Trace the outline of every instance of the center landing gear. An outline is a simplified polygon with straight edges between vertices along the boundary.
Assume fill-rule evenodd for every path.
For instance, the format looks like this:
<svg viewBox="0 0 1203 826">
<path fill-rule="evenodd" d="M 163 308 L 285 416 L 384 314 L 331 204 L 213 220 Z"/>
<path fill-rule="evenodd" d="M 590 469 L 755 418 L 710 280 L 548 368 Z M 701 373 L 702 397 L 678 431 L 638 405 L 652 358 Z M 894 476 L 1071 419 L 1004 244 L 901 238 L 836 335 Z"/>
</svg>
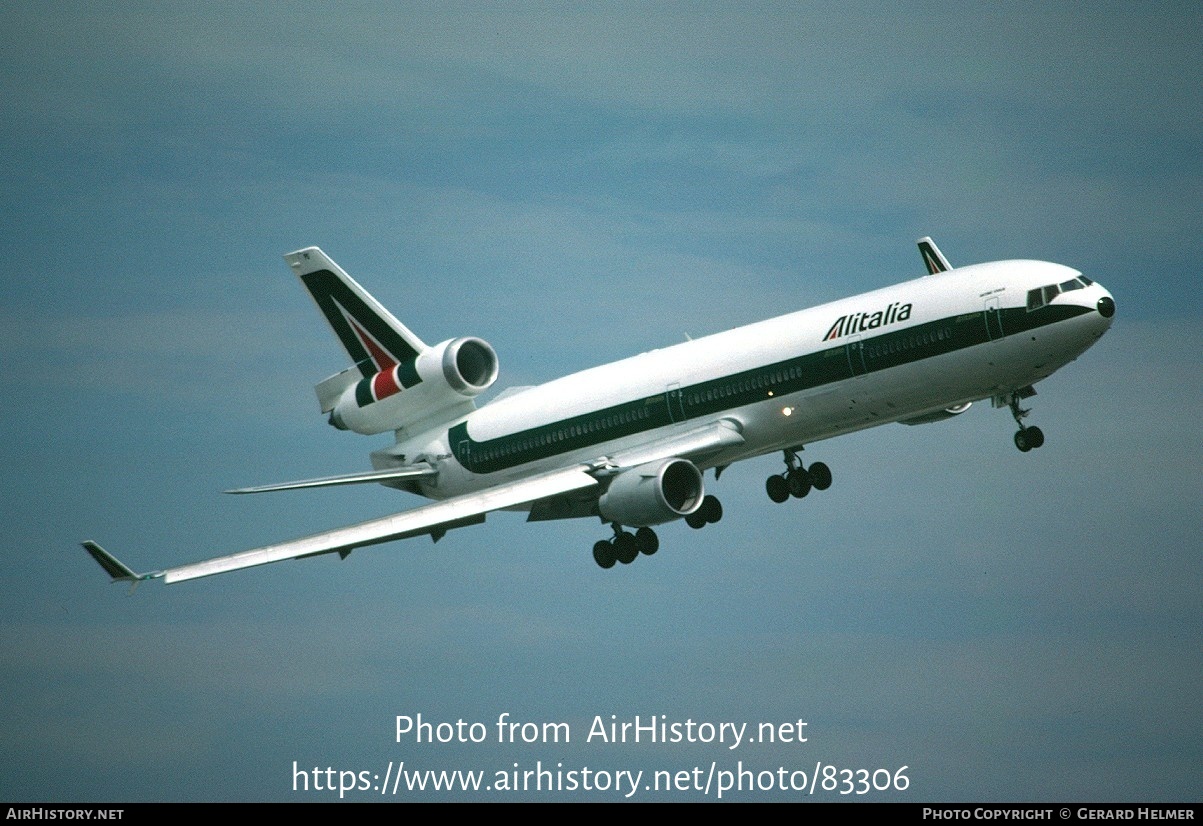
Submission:
<svg viewBox="0 0 1203 826">
<path fill-rule="evenodd" d="M 770 499 L 777 503 L 785 502 L 789 497 L 801 498 L 806 496 L 812 488 L 816 490 L 826 490 L 832 484 L 832 475 L 828 467 L 822 462 L 813 463 L 808 469 L 804 467 L 795 449 L 788 449 L 783 452 L 787 469 L 783 474 L 771 476 L 766 480 L 766 491 Z"/>
<path fill-rule="evenodd" d="M 1030 413 L 1030 409 L 1024 409 L 1019 406 L 1020 393 L 1011 393 L 1009 401 L 1009 406 L 1019 429 L 1014 435 L 1014 443 L 1019 450 L 1026 453 L 1032 449 L 1041 447 L 1044 443 L 1044 435 L 1040 428 L 1033 426 L 1025 427 L 1021 420 Z"/>
<path fill-rule="evenodd" d="M 593 555 L 596 563 L 603 569 L 612 568 L 617 561 L 628 565 L 641 554 L 649 556 L 655 554 L 659 547 L 659 541 L 655 532 L 649 527 L 642 527 L 631 533 L 616 523 L 612 525 L 615 535 L 611 540 L 600 540 L 593 546 Z"/>
</svg>

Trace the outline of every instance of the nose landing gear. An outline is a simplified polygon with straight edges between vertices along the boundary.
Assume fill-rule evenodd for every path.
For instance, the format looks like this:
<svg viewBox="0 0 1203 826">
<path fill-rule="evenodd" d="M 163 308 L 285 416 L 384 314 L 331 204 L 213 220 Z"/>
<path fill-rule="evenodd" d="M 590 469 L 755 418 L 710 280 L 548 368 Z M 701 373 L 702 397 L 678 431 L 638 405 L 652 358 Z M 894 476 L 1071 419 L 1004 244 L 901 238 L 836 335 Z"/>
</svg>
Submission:
<svg viewBox="0 0 1203 826">
<path fill-rule="evenodd" d="M 1032 410 L 1019 407 L 1019 401 L 1021 397 L 1020 392 L 1010 394 L 1009 407 L 1019 429 L 1014 435 L 1014 443 L 1021 452 L 1026 452 L 1042 446 L 1045 440 L 1042 430 L 1035 426 L 1024 426 L 1022 421 Z"/>
<path fill-rule="evenodd" d="M 1044 443 L 1044 436 L 1040 428 L 1031 425 L 1031 427 L 1022 428 L 1014 434 L 1014 441 L 1017 448 L 1022 452 L 1027 452 L 1032 449 L 1041 447 Z"/>
</svg>

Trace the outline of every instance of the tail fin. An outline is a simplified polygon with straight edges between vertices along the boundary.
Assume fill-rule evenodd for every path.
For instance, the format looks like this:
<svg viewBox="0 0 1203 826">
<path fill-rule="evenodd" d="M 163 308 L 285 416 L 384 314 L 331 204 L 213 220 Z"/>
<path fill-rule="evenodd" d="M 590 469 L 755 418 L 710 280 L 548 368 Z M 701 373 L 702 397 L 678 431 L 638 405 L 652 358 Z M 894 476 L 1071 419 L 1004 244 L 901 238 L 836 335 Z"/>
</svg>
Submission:
<svg viewBox="0 0 1203 826">
<path fill-rule="evenodd" d="M 917 243 L 921 255 L 930 275 L 954 269 L 930 237 L 922 237 Z"/>
<path fill-rule="evenodd" d="M 301 279 L 363 377 L 368 377 L 413 360 L 427 345 L 399 321 L 318 247 L 310 247 L 284 255 L 285 261 Z"/>
</svg>

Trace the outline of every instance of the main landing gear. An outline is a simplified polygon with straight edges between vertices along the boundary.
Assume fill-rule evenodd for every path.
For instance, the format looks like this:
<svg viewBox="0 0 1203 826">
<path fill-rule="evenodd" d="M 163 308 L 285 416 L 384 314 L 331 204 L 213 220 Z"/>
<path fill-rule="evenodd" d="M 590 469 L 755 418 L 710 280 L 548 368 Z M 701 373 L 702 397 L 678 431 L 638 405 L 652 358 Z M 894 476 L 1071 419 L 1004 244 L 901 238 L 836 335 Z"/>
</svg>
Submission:
<svg viewBox="0 0 1203 826">
<path fill-rule="evenodd" d="M 642 527 L 632 533 L 617 524 L 613 524 L 615 535 L 611 540 L 599 540 L 593 547 L 593 555 L 596 562 L 603 569 L 611 568 L 618 562 L 629 565 L 641 554 L 649 556 L 655 554 L 659 547 L 659 541 L 655 532 L 649 527 Z"/>
<path fill-rule="evenodd" d="M 611 523 L 615 536 L 611 539 L 598 541 L 593 548 L 593 558 L 602 569 L 609 569 L 619 562 L 625 565 L 632 563 L 640 554 L 649 556 L 655 554 L 659 547 L 659 540 L 654 530 L 649 527 L 641 527 L 632 533 L 617 523 Z M 724 513 L 719 498 L 707 494 L 698 510 L 683 518 L 690 527 L 697 529 L 719 521 Z"/>
<path fill-rule="evenodd" d="M 770 499 L 777 503 L 785 502 L 789 497 L 801 498 L 806 496 L 812 488 L 816 490 L 826 490 L 832 484 L 832 475 L 827 465 L 821 462 L 815 462 L 809 468 L 805 468 L 794 449 L 788 449 L 783 452 L 787 469 L 783 474 L 771 476 L 766 480 L 766 491 Z"/>
<path fill-rule="evenodd" d="M 683 518 L 688 526 L 694 529 L 699 529 L 708 524 L 716 523 L 721 520 L 723 513 L 721 502 L 714 495 L 706 495 L 698 510 Z"/>
<path fill-rule="evenodd" d="M 1033 449 L 1041 447 L 1044 443 L 1044 435 L 1040 428 L 1033 426 L 1025 427 L 1021 420 L 1030 413 L 1030 409 L 1024 409 L 1019 406 L 1020 393 L 1012 393 L 1009 400 L 1009 406 L 1019 429 L 1014 435 L 1014 443 L 1021 452 L 1027 452 Z"/>
</svg>

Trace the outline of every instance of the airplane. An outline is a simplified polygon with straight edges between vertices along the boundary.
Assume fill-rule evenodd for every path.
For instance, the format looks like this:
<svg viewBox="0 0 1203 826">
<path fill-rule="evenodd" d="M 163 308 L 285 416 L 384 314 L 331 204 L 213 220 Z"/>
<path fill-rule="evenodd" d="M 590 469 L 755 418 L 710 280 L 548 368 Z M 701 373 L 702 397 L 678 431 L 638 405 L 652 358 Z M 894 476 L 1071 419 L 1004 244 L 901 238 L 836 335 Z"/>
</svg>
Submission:
<svg viewBox="0 0 1203 826">
<path fill-rule="evenodd" d="M 1031 412 L 1019 404 L 1036 393 L 1034 385 L 1078 357 L 1109 329 L 1117 307 L 1109 291 L 1081 273 L 1060 264 L 1030 260 L 1007 260 L 954 268 L 929 236 L 916 242 L 928 274 L 917 279 L 620 360 L 535 386 L 510 388 L 479 408 L 475 399 L 495 383 L 499 370 L 495 349 L 478 337 L 461 337 L 428 346 L 316 246 L 284 255 L 340 341 L 353 365 L 315 385 L 320 408 L 333 427 L 366 435 L 394 432 L 394 444 L 371 452 L 371 471 L 230 490 L 234 494 L 375 483 L 436 500 L 410 510 L 286 542 L 140 574 L 90 540 L 81 544 L 114 581 L 136 583 L 157 578 L 173 583 L 280 561 L 334 553 L 345 559 L 356 548 L 422 535 L 437 541 L 449 530 L 482 522 L 494 510 L 524 510 L 529 521 L 593 517 L 613 533 L 593 544 L 593 560 L 604 569 L 656 553 L 660 543 L 654 527 L 680 520 L 697 529 L 722 519 L 722 504 L 704 485 L 703 473 L 712 469 L 715 482 L 733 462 L 780 452 L 786 468 L 765 481 L 766 494 L 776 504 L 829 488 L 833 474 L 822 461 L 803 465 L 800 451 L 816 442 L 885 423 L 924 424 L 956 417 L 978 400 L 1009 408 L 1017 426 L 1013 442 L 1023 453 L 1044 445 L 1043 431 L 1022 421 Z"/>
</svg>

